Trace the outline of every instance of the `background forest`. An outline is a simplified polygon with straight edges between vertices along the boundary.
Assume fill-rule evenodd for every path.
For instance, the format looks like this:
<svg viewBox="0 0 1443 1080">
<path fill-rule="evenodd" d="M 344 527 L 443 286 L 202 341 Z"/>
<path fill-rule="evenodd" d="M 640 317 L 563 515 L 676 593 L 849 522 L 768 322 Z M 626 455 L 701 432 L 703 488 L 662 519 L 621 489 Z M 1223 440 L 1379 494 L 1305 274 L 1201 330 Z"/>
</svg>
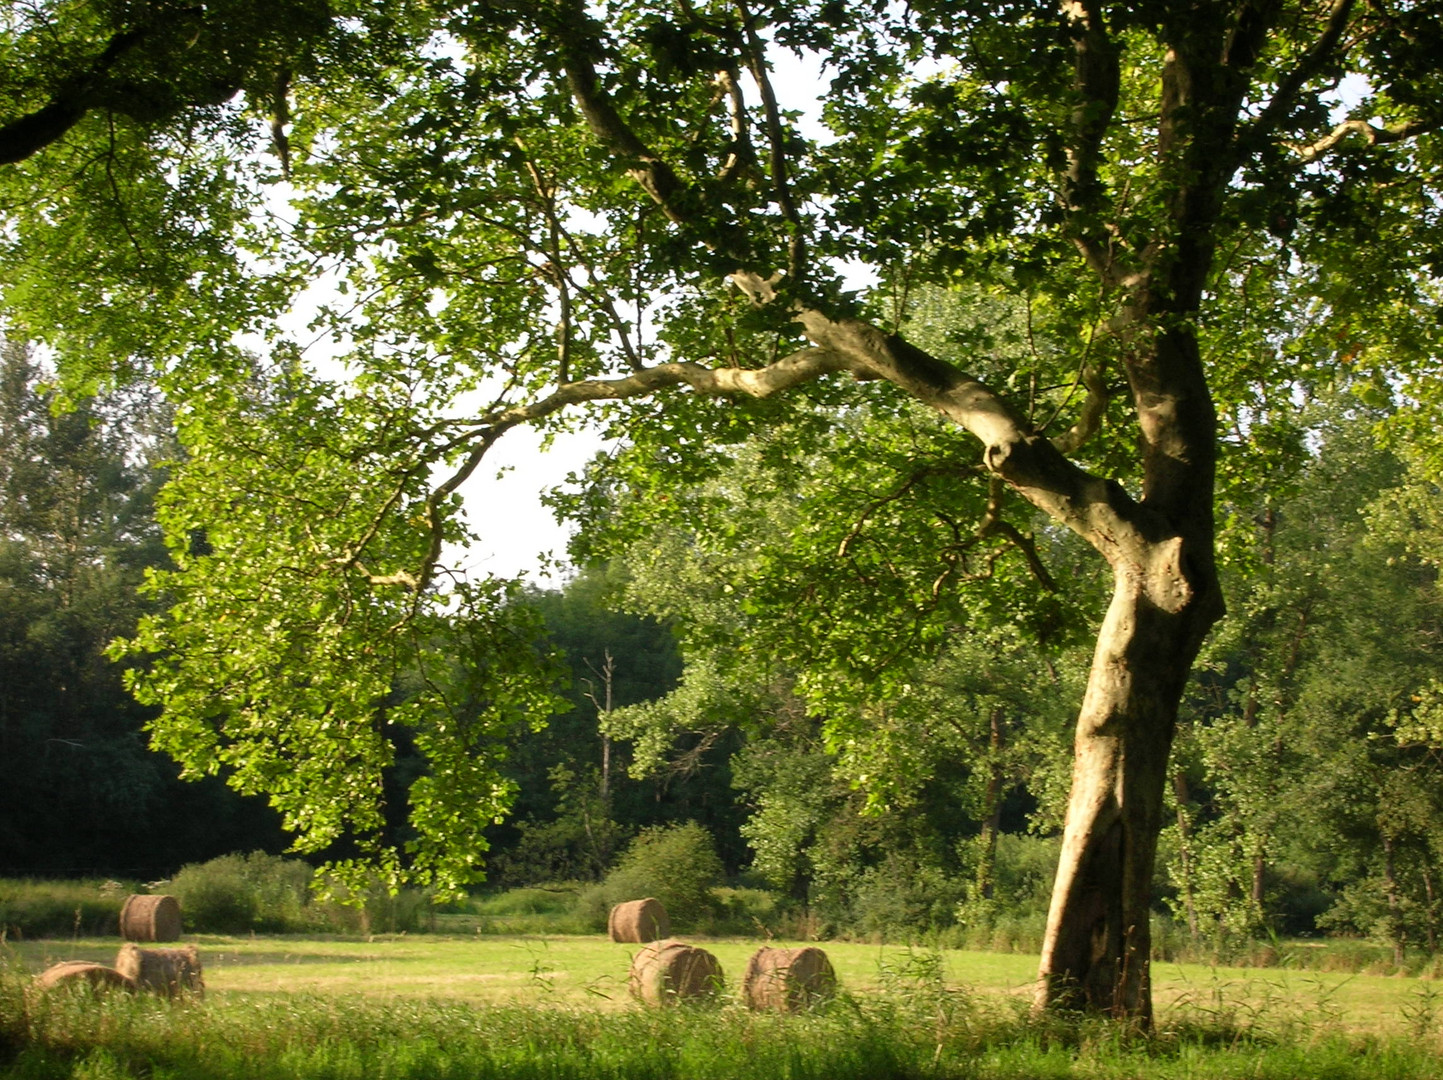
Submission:
<svg viewBox="0 0 1443 1080">
<path fill-rule="evenodd" d="M 1066 534 L 1037 522 L 1034 542 L 1051 573 L 1071 579 L 1065 602 L 1030 602 L 1022 618 L 941 623 L 935 659 L 899 668 L 887 715 L 838 693 L 824 725 L 758 613 L 786 603 L 787 560 L 806 559 L 795 525 L 819 499 L 838 506 L 837 521 L 875 520 L 898 495 L 888 479 L 824 447 L 802 462 L 762 436 L 750 436 L 690 490 L 691 512 L 641 530 L 646 497 L 597 481 L 554 496 L 582 517 L 573 570 L 559 589 L 532 588 L 512 602 L 535 609 L 554 657 L 562 711 L 513 737 L 503 766 L 517 793 L 513 814 L 490 828 L 489 888 L 555 887 L 599 911 L 609 897 L 636 889 L 701 888 L 682 902 L 717 919 L 755 911 L 813 935 L 916 937 L 1035 949 L 1045 912 L 1066 790 L 1071 724 L 1106 588 Z M 1439 947 L 1443 712 L 1433 690 L 1443 624 L 1438 586 L 1439 496 L 1396 421 L 1386 388 L 1361 382 L 1298 388 L 1285 420 L 1232 432 L 1239 445 L 1270 438 L 1286 449 L 1255 503 L 1223 507 L 1228 617 L 1210 639 L 1183 711 L 1156 890 L 1170 937 L 1228 950 L 1275 936 L 1346 935 L 1431 954 Z M 147 712 L 126 693 L 106 647 L 162 599 L 136 593 L 147 569 L 166 562 L 152 501 L 175 449 L 164 409 L 132 392 L 61 409 L 28 349 L 6 342 L 0 374 L 0 824 L 0 873 L 10 877 L 109 876 L 148 881 L 229 852 L 285 850 L 276 814 L 211 778 L 187 784 L 167 757 L 147 749 Z M 829 607 L 824 596 L 787 631 L 836 647 L 861 617 Z M 415 779 L 420 766 L 403 754 L 389 773 L 397 794 Z"/>
</svg>

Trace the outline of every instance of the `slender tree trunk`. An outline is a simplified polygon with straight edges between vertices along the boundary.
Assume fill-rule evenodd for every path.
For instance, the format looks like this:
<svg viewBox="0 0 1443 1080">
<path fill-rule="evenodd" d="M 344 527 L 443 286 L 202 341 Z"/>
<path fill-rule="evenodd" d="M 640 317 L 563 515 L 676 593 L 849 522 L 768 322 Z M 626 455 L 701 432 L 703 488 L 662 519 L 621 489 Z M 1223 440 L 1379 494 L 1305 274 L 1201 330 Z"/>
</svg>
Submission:
<svg viewBox="0 0 1443 1080">
<path fill-rule="evenodd" d="M 1390 935 L 1393 944 L 1395 965 L 1401 968 L 1405 961 L 1406 932 L 1401 913 L 1401 905 L 1398 889 L 1395 859 L 1395 846 L 1393 837 L 1385 833 L 1383 837 L 1384 859 L 1384 872 L 1387 904 L 1389 913 Z"/>
<path fill-rule="evenodd" d="M 611 761 L 611 741 L 609 735 L 602 733 L 602 763 L 599 796 L 603 804 L 609 806 Z"/>
<path fill-rule="evenodd" d="M 986 900 L 992 900 L 995 888 L 995 864 L 1001 813 L 1001 796 L 1003 784 L 1001 710 L 995 708 L 990 715 L 989 746 L 989 771 L 984 797 L 984 815 L 978 845 L 979 852 L 976 878 L 977 894 Z"/>
<path fill-rule="evenodd" d="M 1199 929 L 1195 898 L 1194 868 L 1192 854 L 1192 838 L 1191 821 L 1186 808 L 1191 800 L 1186 777 L 1179 771 L 1173 776 L 1174 796 L 1177 804 L 1176 817 L 1180 840 L 1180 853 L 1184 910 L 1190 938 L 1195 944 L 1198 939 Z"/>
<path fill-rule="evenodd" d="M 1435 892 L 1432 878 L 1431 867 L 1426 853 L 1422 868 L 1422 878 L 1425 892 L 1426 908 L 1426 917 L 1425 922 L 1427 949 L 1430 956 L 1437 952 Z"/>
<path fill-rule="evenodd" d="M 1250 901 L 1252 908 L 1252 914 L 1259 927 L 1263 926 L 1264 916 L 1265 884 L 1267 863 L 1265 851 L 1260 849 L 1254 854 L 1251 874 Z"/>
</svg>

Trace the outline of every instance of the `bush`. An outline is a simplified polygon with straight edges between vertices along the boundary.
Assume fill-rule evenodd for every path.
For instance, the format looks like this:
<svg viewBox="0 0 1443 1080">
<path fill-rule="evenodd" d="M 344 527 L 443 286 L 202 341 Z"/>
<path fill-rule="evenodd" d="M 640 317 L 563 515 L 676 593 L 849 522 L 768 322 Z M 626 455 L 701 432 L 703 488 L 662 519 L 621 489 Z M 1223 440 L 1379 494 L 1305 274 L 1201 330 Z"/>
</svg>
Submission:
<svg viewBox="0 0 1443 1080">
<path fill-rule="evenodd" d="M 589 915 L 597 929 L 605 926 L 606 915 L 612 905 L 626 900 L 654 897 L 664 905 L 674 930 L 692 931 L 709 926 L 719 913 L 719 905 L 711 890 L 722 882 L 723 868 L 710 834 L 700 824 L 691 823 L 646 829 L 633 840 L 614 868 L 599 886 L 582 895 Z"/>
<path fill-rule="evenodd" d="M 310 888 L 314 871 L 304 862 L 254 851 L 248 855 L 236 854 L 221 856 L 204 863 L 186 865 L 165 888 L 179 900 L 186 928 L 193 932 L 227 933 L 274 932 L 300 932 L 315 929 L 320 911 L 312 910 Z"/>
<path fill-rule="evenodd" d="M 799 932 L 803 920 L 800 916 L 800 905 L 792 903 L 773 890 L 750 887 L 723 887 L 711 891 L 717 907 L 717 914 L 712 927 L 712 932 L 732 935 L 792 938 L 805 938 L 805 934 Z"/>
<path fill-rule="evenodd" d="M 333 932 L 366 936 L 377 933 L 404 933 L 433 928 L 434 907 L 429 893 L 413 889 L 403 889 L 394 895 L 378 883 L 374 883 L 362 894 L 352 894 L 345 890 L 333 889 L 333 899 L 312 905 L 314 916 Z"/>
<path fill-rule="evenodd" d="M 962 884 L 936 867 L 923 864 L 905 854 L 893 853 L 863 873 L 855 889 L 853 905 L 856 934 L 873 939 L 899 938 L 908 939 L 918 935 L 934 935 L 955 925 L 955 912 L 963 894 Z"/>
<path fill-rule="evenodd" d="M 963 947 L 997 952 L 1034 952 L 1040 950 L 1060 846 L 1059 839 L 1003 833 L 998 838 L 993 875 L 994 891 L 991 899 L 970 896 L 956 907 L 959 927 L 954 939 Z"/>
<path fill-rule="evenodd" d="M 443 917 L 443 924 L 466 925 L 468 932 L 515 935 L 587 934 L 597 930 L 594 914 L 582 906 L 583 886 L 572 881 L 508 890 L 478 896 L 470 903 L 468 914 Z"/>
<path fill-rule="evenodd" d="M 232 854 L 184 867 L 165 888 L 178 898 L 188 931 L 231 934 L 327 932 L 364 935 L 415 931 L 427 927 L 433 911 L 428 893 L 406 889 L 394 896 L 377 884 L 359 896 L 339 891 L 331 900 L 315 901 L 312 888 L 315 873 L 304 861 L 255 852 L 248 855 Z"/>
</svg>

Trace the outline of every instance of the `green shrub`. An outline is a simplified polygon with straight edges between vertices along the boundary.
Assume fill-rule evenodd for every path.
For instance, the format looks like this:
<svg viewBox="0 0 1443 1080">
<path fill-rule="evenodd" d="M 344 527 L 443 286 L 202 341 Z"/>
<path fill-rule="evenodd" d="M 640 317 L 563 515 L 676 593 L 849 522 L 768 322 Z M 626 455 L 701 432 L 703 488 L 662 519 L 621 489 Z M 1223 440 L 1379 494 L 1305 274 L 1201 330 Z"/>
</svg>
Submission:
<svg viewBox="0 0 1443 1080">
<path fill-rule="evenodd" d="M 204 863 L 186 865 L 164 888 L 178 899 L 187 931 L 216 933 L 297 932 L 316 929 L 324 915 L 311 904 L 312 869 L 302 861 L 257 852 L 221 856 Z"/>
<path fill-rule="evenodd" d="M 356 893 L 333 882 L 326 883 L 326 900 L 311 904 L 312 921 L 323 929 L 342 934 L 367 936 L 379 933 L 404 933 L 436 929 L 436 908 L 429 892 L 415 889 L 403 889 L 393 895 L 377 878 L 362 893 Z"/>
<path fill-rule="evenodd" d="M 854 932 L 864 937 L 883 939 L 909 939 L 918 935 L 934 935 L 954 926 L 956 909 L 963 896 L 963 884 L 935 867 L 921 864 L 913 857 L 899 853 L 888 855 L 881 863 L 866 870 L 856 885 L 853 902 Z"/>
<path fill-rule="evenodd" d="M 627 900 L 654 897 L 664 905 L 674 930 L 691 931 L 707 928 L 719 913 L 718 901 L 711 890 L 722 883 L 723 868 L 710 833 L 695 821 L 682 824 L 644 830 L 632 842 L 600 886 L 585 891 L 582 900 L 594 926 L 602 928 L 610 905 Z"/>
<path fill-rule="evenodd" d="M 580 889 L 575 886 L 559 885 L 550 887 L 537 887 L 519 888 L 478 898 L 472 904 L 473 911 L 479 916 L 507 917 L 525 915 L 544 915 L 563 917 L 574 913 Z"/>
<path fill-rule="evenodd" d="M 722 887 L 713 890 L 712 894 L 717 907 L 717 913 L 709 932 L 742 936 L 796 937 L 796 907 L 775 891 L 760 888 Z"/>
<path fill-rule="evenodd" d="M 469 924 L 469 932 L 514 935 L 589 934 L 598 930 L 594 913 L 583 902 L 584 887 L 577 882 L 561 882 L 550 885 L 513 889 L 483 895 L 472 900 L 468 914 L 441 918 L 442 923 Z"/>
<path fill-rule="evenodd" d="M 186 927 L 191 932 L 228 933 L 289 933 L 326 932 L 355 935 L 408 932 L 432 928 L 434 911 L 429 894 L 416 890 L 402 890 L 394 896 L 378 884 L 359 896 L 337 889 L 327 900 L 316 900 L 312 889 L 315 873 L 304 861 L 255 852 L 248 855 L 233 854 L 186 866 L 165 887 L 179 899 Z"/>
</svg>

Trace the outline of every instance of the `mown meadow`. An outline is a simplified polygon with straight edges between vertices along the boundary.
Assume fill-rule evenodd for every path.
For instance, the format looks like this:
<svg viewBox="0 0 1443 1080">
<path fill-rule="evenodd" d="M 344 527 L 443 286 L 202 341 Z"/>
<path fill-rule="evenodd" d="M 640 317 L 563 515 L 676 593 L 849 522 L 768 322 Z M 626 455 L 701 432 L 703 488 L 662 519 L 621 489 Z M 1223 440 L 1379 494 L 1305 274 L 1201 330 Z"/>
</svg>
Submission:
<svg viewBox="0 0 1443 1080">
<path fill-rule="evenodd" d="M 843 942 L 824 942 L 844 992 L 824 1010 L 794 1016 L 749 1013 L 735 999 L 740 975 L 757 939 L 698 938 L 722 963 L 728 986 L 719 1005 L 656 1011 L 639 1008 L 625 992 L 632 947 L 596 935 L 472 935 L 187 935 L 202 951 L 207 989 L 203 1000 L 175 1003 L 123 995 L 97 1000 L 85 992 L 36 995 L 29 985 L 32 974 L 61 959 L 112 960 L 118 941 L 110 936 L 7 941 L 0 987 L 4 1077 L 169 1080 L 412 1078 L 639 1078 L 663 1080 L 924 1077 L 955 1078 L 1420 1078 L 1443 1076 L 1442 995 L 1429 978 L 1161 963 L 1155 966 L 1159 1012 L 1155 1032 L 1145 1036 L 1106 1022 L 1032 1018 L 1026 1001 L 1036 961 L 1020 955 Z"/>
</svg>

